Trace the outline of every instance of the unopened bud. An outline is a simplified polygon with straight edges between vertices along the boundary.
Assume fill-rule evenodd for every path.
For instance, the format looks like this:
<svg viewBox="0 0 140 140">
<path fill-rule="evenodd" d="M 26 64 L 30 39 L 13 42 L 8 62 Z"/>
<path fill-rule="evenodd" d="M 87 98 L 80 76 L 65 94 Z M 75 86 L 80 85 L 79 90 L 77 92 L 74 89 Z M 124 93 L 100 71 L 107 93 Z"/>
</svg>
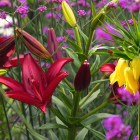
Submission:
<svg viewBox="0 0 140 140">
<path fill-rule="evenodd" d="M 45 59 L 49 60 L 51 57 L 50 53 L 43 47 L 43 45 L 32 36 L 23 30 L 21 31 L 20 29 L 16 28 L 16 30 L 18 37 L 22 40 L 23 38 L 23 42 L 25 46 L 30 52 L 39 57 Z"/>
<path fill-rule="evenodd" d="M 89 64 L 87 60 L 85 60 L 82 64 L 77 73 L 75 78 L 74 83 L 75 90 L 79 92 L 84 90 L 89 86 L 91 79 L 90 69 Z"/>
</svg>

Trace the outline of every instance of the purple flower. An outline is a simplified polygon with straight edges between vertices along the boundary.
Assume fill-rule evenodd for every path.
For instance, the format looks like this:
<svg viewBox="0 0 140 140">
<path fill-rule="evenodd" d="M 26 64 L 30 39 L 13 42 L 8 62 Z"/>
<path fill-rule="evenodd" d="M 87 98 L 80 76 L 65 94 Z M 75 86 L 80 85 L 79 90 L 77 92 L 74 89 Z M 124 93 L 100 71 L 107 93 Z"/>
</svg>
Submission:
<svg viewBox="0 0 140 140">
<path fill-rule="evenodd" d="M 12 21 L 11 23 L 6 23 L 8 24 L 4 25 L 4 28 L 8 28 L 13 26 L 13 25 Z M 18 25 L 18 22 L 15 22 L 15 25 Z"/>
<path fill-rule="evenodd" d="M 129 113 L 127 111 L 123 111 L 123 115 L 125 116 Z"/>
<path fill-rule="evenodd" d="M 45 35 L 47 35 L 47 30 L 48 32 L 49 27 L 45 26 L 42 30 Z"/>
<path fill-rule="evenodd" d="M 51 17 L 55 18 L 56 16 L 56 14 L 50 12 L 46 14 L 46 18 L 53 18 Z"/>
<path fill-rule="evenodd" d="M 1 0 L 0 3 L 0 7 L 5 7 L 6 6 L 11 7 L 11 3 L 9 1 Z M 14 7 L 14 4 L 13 5 Z"/>
<path fill-rule="evenodd" d="M 129 20 L 128 21 L 131 26 L 135 25 L 134 24 L 133 19 L 131 19 Z M 127 24 L 127 22 L 125 21 L 122 23 L 125 27 Z M 138 21 L 135 22 L 138 24 Z"/>
<path fill-rule="evenodd" d="M 133 4 L 129 6 L 129 11 L 132 12 L 139 12 L 140 8 L 140 3 L 133 3 Z"/>
<path fill-rule="evenodd" d="M 129 126 L 125 126 L 125 123 L 124 125 L 122 118 L 121 120 L 121 116 L 111 116 L 103 120 L 103 124 L 106 130 L 107 128 L 108 132 L 106 134 L 106 140 L 111 140 L 115 139 L 113 140 L 117 139 L 122 140 L 127 140 L 128 136 L 132 133 L 133 130 L 129 128 L 131 127 L 128 125 Z"/>
<path fill-rule="evenodd" d="M 108 2 L 107 0 L 102 0 L 97 3 L 96 7 L 100 7 Z"/>
<path fill-rule="evenodd" d="M 78 13 L 80 16 L 85 16 L 86 14 L 87 13 L 83 10 L 79 10 Z"/>
<path fill-rule="evenodd" d="M 119 5 L 120 3 L 121 8 L 127 8 L 128 4 L 129 3 L 125 0 L 119 0 Z"/>
<path fill-rule="evenodd" d="M 57 41 L 60 42 L 66 42 L 68 40 L 66 38 L 62 36 L 63 37 L 57 37 Z"/>
<path fill-rule="evenodd" d="M 28 11 L 29 12 L 28 8 L 30 7 L 24 6 L 20 6 L 22 7 L 18 7 L 15 12 L 21 14 L 22 19 L 23 17 L 27 16 Z"/>
<path fill-rule="evenodd" d="M 25 0 L 19 0 L 20 4 L 21 5 L 26 6 L 27 5 L 27 1 Z"/>
<path fill-rule="evenodd" d="M 88 17 L 91 13 L 91 9 L 87 11 L 87 15 Z"/>
<path fill-rule="evenodd" d="M 4 122 L 2 121 L 0 121 L 0 124 Z"/>
<path fill-rule="evenodd" d="M 139 135 L 135 136 L 133 140 L 138 140 L 138 136 Z"/>
<path fill-rule="evenodd" d="M 111 42 L 105 39 L 114 40 L 109 34 L 105 32 L 100 29 L 100 28 L 105 29 L 104 28 L 102 25 L 99 29 L 99 27 L 96 29 L 95 34 L 96 39 L 101 43 L 107 42 L 109 43 Z M 105 25 L 107 29 L 109 32 L 119 36 L 118 32 L 117 32 L 110 27 L 114 27 L 113 28 L 115 27 L 112 25 Z M 103 39 L 102 40 L 102 38 L 103 38 Z"/>
<path fill-rule="evenodd" d="M 0 12 L 0 18 L 2 19 L 6 19 L 6 15 L 8 15 L 4 13 L 6 12 L 2 12 L 1 14 Z"/>
<path fill-rule="evenodd" d="M 36 8 L 41 12 L 45 12 L 47 9 L 47 7 L 43 5 L 39 5 L 39 8 Z"/>
<path fill-rule="evenodd" d="M 109 8 L 116 8 L 117 6 L 118 5 L 114 2 L 109 2 L 106 7 Z"/>
<path fill-rule="evenodd" d="M 68 30 L 67 29 L 65 35 L 66 33 L 66 35 L 70 33 L 70 37 L 74 37 L 74 31 Z"/>
</svg>

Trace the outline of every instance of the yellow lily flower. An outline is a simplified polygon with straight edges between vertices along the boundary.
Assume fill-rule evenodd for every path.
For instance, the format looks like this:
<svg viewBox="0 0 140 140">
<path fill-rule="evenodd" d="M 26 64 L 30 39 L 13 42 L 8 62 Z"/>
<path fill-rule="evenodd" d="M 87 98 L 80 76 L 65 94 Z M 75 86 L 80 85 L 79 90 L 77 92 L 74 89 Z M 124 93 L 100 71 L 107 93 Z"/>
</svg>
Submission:
<svg viewBox="0 0 140 140">
<path fill-rule="evenodd" d="M 110 84 L 113 85 L 117 80 L 118 82 L 119 87 L 125 84 L 125 80 L 124 71 L 127 66 L 128 68 L 128 61 L 123 59 L 124 58 L 120 58 L 114 72 L 110 75 Z"/>
<path fill-rule="evenodd" d="M 124 75 L 125 74 L 126 85 L 126 89 L 128 92 L 129 90 L 131 94 L 135 94 L 138 89 L 139 91 L 139 82 L 136 80 L 135 79 L 133 73 L 133 68 L 131 67 L 127 67 L 126 66 L 125 71 Z"/>
<path fill-rule="evenodd" d="M 135 80 L 139 80 L 140 76 L 140 56 L 138 56 L 134 58 L 132 62 L 133 72 L 133 73 Z"/>
</svg>

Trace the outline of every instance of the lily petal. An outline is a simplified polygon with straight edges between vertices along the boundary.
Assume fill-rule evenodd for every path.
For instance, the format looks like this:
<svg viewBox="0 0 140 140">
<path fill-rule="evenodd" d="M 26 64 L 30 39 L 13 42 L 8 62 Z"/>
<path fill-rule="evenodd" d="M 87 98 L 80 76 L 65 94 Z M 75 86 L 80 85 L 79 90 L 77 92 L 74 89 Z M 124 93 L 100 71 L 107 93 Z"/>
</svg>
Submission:
<svg viewBox="0 0 140 140">
<path fill-rule="evenodd" d="M 44 102 L 49 101 L 49 100 L 51 97 L 55 89 L 61 80 L 67 76 L 68 76 L 68 73 L 66 72 L 60 72 L 60 74 L 59 72 L 50 84 L 49 84 L 47 88 L 43 94 L 43 97 L 42 98 Z"/>
<path fill-rule="evenodd" d="M 71 58 L 67 57 L 63 58 L 62 58 L 53 63 L 49 68 L 46 74 L 46 76 L 48 84 L 51 83 L 51 82 L 56 76 L 60 71 L 64 65 L 71 61 L 75 61 Z"/>
<path fill-rule="evenodd" d="M 25 91 L 23 84 L 13 79 L 8 77 L 0 76 L 0 83 L 2 83 L 13 90 Z"/>
<path fill-rule="evenodd" d="M 45 104 L 41 101 L 37 99 L 32 97 L 29 93 L 22 91 L 9 91 L 5 93 L 9 98 L 15 99 L 19 101 L 23 102 L 27 104 L 34 105 L 39 108 Z"/>
<path fill-rule="evenodd" d="M 115 71 L 115 67 L 117 67 L 113 64 L 111 63 L 107 63 L 103 65 L 102 65 L 100 69 L 100 71 L 110 72 L 114 72 Z"/>
<path fill-rule="evenodd" d="M 36 83 L 35 84 L 38 89 L 40 89 L 40 87 L 38 87 L 38 84 L 41 82 L 40 86 L 43 86 L 41 87 L 45 92 L 45 90 L 47 86 L 46 76 L 44 72 L 41 68 L 35 61 L 31 56 L 30 54 L 26 54 L 24 59 L 23 61 L 22 72 L 23 84 L 27 92 L 28 92 L 33 95 L 34 95 L 33 91 L 32 90 L 30 83 L 31 80 L 35 80 Z"/>
</svg>

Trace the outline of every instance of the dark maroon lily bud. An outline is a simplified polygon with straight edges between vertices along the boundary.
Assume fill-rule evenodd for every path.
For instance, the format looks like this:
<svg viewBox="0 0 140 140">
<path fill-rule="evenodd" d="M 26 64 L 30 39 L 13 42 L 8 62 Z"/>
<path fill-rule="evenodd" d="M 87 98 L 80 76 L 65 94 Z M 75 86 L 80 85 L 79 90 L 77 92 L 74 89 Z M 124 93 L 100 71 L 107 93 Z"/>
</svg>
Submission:
<svg viewBox="0 0 140 140">
<path fill-rule="evenodd" d="M 60 48 L 58 49 L 59 44 L 58 43 L 58 42 L 56 38 L 55 32 L 54 32 L 53 28 L 49 29 L 48 30 L 48 36 L 47 34 L 48 38 L 48 50 L 50 54 L 51 54 L 54 61 L 57 61 L 58 59 L 62 58 L 62 56 Z M 55 55 L 54 53 L 55 51 Z"/>
<path fill-rule="evenodd" d="M 89 64 L 87 60 L 85 60 L 82 64 L 77 73 L 75 78 L 74 83 L 75 90 L 79 92 L 84 90 L 89 86 L 91 79 L 90 69 Z"/>
</svg>

